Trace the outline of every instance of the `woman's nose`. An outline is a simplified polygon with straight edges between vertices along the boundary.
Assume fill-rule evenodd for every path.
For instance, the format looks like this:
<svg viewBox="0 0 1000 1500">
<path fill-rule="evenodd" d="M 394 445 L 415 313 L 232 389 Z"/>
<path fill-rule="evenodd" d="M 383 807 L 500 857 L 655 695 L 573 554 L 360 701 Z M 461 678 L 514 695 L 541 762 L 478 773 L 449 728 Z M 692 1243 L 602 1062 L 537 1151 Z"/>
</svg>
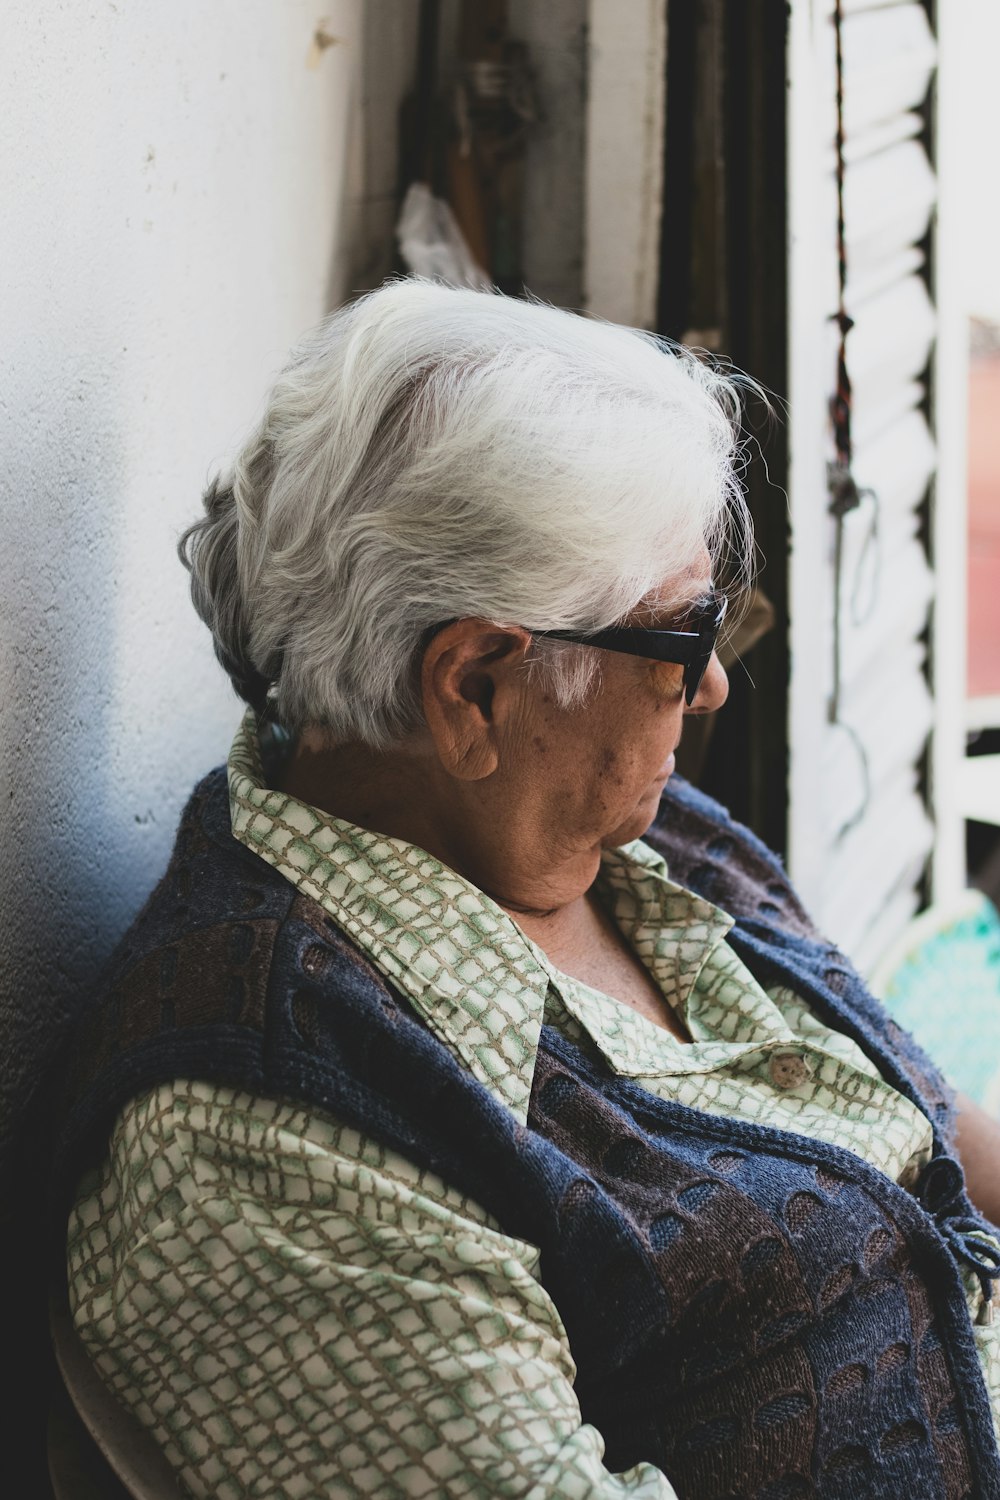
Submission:
<svg viewBox="0 0 1000 1500">
<path fill-rule="evenodd" d="M 690 706 L 685 708 L 686 714 L 704 714 L 720 708 L 726 701 L 729 689 L 728 676 L 717 655 L 713 652 L 694 699 Z"/>
</svg>

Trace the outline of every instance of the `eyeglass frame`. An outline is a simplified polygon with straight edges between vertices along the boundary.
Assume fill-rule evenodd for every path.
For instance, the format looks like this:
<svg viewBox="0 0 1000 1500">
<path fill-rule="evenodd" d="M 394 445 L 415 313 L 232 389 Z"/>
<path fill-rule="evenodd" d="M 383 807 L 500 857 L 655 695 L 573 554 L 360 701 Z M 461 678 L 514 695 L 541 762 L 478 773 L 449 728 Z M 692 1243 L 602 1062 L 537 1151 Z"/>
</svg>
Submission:
<svg viewBox="0 0 1000 1500">
<path fill-rule="evenodd" d="M 697 625 L 695 630 L 676 630 L 622 626 L 587 632 L 567 630 L 531 630 L 533 636 L 584 645 L 683 666 L 683 683 L 687 707 L 692 705 L 714 652 L 728 606 L 728 597 L 724 592 L 714 589 L 692 608 L 686 620 Z"/>
</svg>

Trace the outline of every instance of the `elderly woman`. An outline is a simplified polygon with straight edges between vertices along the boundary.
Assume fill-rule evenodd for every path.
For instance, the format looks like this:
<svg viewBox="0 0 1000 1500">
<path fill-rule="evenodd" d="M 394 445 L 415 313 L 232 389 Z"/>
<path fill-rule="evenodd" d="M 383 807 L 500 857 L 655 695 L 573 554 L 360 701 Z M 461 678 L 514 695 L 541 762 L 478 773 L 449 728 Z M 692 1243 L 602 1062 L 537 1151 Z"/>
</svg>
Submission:
<svg viewBox="0 0 1000 1500">
<path fill-rule="evenodd" d="M 117 955 L 78 1046 L 58 1168 L 78 1189 L 69 1222 L 69 1288 L 76 1326 L 102 1378 L 153 1436 L 192 1496 L 767 1497 L 999 1496 L 1000 1322 L 991 1323 L 1000 1130 L 966 1105 L 956 1146 L 954 1103 L 937 1073 L 812 928 L 773 857 L 715 805 L 670 777 L 685 717 L 718 708 L 728 688 L 713 649 L 725 609 L 715 575 L 748 556 L 747 524 L 737 480 L 738 399 L 731 380 L 649 336 L 503 297 L 397 281 L 335 315 L 295 350 L 256 432 L 183 541 L 196 603 L 247 709 L 227 765 L 195 790 L 167 873 Z"/>
</svg>

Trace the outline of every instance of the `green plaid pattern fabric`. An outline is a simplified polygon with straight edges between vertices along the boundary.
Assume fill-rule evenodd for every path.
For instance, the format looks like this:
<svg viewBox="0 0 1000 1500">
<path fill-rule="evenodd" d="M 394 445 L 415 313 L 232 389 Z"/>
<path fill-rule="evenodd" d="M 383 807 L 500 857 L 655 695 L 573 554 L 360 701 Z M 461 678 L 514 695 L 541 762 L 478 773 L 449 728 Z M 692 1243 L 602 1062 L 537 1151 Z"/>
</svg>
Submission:
<svg viewBox="0 0 1000 1500">
<path fill-rule="evenodd" d="M 76 1324 L 105 1381 L 155 1435 L 189 1494 L 231 1500 L 252 1493 L 301 1497 L 395 1496 L 672 1497 L 671 1485 L 647 1464 L 614 1476 L 603 1467 L 601 1436 L 580 1422 L 571 1354 L 557 1310 L 538 1279 L 538 1250 L 506 1235 L 481 1207 L 395 1153 L 315 1110 L 180 1079 L 132 1102 L 118 1118 L 106 1161 L 82 1185 L 69 1227 L 69 1277 Z M 341 821 L 266 788 L 250 715 L 235 739 L 229 765 L 233 834 L 318 902 L 410 1000 L 442 1042 L 523 1121 L 526 1116 L 539 1030 L 544 1019 L 662 1098 L 828 1140 L 905 1182 L 928 1158 L 932 1134 L 926 1118 L 887 1084 L 854 1042 L 825 1028 L 793 992 L 762 989 L 726 942 L 730 918 L 669 880 L 663 860 L 640 841 L 605 856 L 598 886 L 601 898 L 694 1039 L 686 1045 L 620 1003 L 562 974 L 490 899 L 423 851 Z M 1000 1410 L 1000 1322 L 975 1330 L 995 1412 Z M 970 1309 L 979 1295 L 969 1276 Z"/>
</svg>

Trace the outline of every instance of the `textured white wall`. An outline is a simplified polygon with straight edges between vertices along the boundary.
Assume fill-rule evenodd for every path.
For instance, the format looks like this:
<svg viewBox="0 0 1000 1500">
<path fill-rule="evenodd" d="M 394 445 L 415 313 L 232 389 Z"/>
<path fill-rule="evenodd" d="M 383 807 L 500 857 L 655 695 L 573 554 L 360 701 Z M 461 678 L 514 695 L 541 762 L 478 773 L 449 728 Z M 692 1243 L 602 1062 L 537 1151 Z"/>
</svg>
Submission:
<svg viewBox="0 0 1000 1500">
<path fill-rule="evenodd" d="M 243 435 L 291 341 L 369 273 L 378 256 L 372 225 L 386 223 L 399 84 L 408 67 L 416 0 L 333 0 L 13 1 L 5 16 L 0 166 L 5 184 L 0 249 L 4 285 L 0 350 L 0 450 L 4 454 L 0 559 L 0 956 L 1 1046 L 12 1020 L 25 1061 L 44 1050 L 49 1012 L 72 995 L 123 928 L 165 864 L 179 807 L 196 777 L 225 756 L 239 709 L 187 598 L 187 579 L 175 556 L 176 537 L 197 511 L 205 479 Z M 383 129 L 374 158 L 364 125 L 375 95 Z M 321 19 L 338 41 L 310 58 L 310 44 Z M 366 195 L 365 173 L 375 169 L 377 193 Z"/>
</svg>

